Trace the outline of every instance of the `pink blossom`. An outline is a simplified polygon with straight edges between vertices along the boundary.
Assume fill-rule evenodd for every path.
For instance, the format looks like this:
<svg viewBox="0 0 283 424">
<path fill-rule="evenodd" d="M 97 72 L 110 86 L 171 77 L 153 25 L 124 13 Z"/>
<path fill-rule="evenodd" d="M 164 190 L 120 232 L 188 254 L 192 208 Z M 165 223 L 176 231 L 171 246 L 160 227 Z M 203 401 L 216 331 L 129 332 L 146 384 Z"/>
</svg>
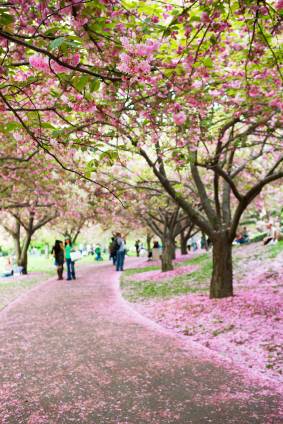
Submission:
<svg viewBox="0 0 283 424">
<path fill-rule="evenodd" d="M 61 65 L 54 61 L 52 61 L 51 64 L 51 68 L 54 72 L 58 73 L 62 73 L 66 72 L 67 68 Z"/>
<path fill-rule="evenodd" d="M 175 113 L 173 116 L 174 121 L 176 125 L 183 125 L 185 123 L 186 119 L 186 115 L 182 110 L 181 112 Z"/>
<path fill-rule="evenodd" d="M 146 60 L 141 62 L 138 65 L 138 70 L 143 73 L 145 73 L 145 74 L 150 72 L 151 68 L 149 63 Z"/>
<path fill-rule="evenodd" d="M 72 57 L 70 61 L 72 65 L 76 66 L 78 65 L 80 61 L 80 57 L 79 53 L 75 53 Z"/>
<path fill-rule="evenodd" d="M 158 23 L 159 22 L 159 18 L 157 16 L 153 16 L 151 19 L 152 22 L 154 23 Z"/>
<path fill-rule="evenodd" d="M 260 95 L 261 94 L 259 88 L 255 86 L 252 86 L 249 91 L 249 95 L 252 97 L 256 97 Z"/>
<path fill-rule="evenodd" d="M 275 107 L 279 109 L 283 109 L 283 104 L 279 99 L 275 99 L 271 101 L 270 104 L 273 107 Z"/>
<path fill-rule="evenodd" d="M 48 60 L 47 58 L 43 58 L 42 56 L 38 55 L 34 55 L 29 58 L 29 62 L 31 66 L 38 70 L 45 72 L 50 70 Z"/>
<path fill-rule="evenodd" d="M 210 20 L 209 16 L 207 12 L 203 12 L 201 16 L 201 21 L 205 23 L 209 23 L 210 21 Z"/>
<path fill-rule="evenodd" d="M 283 8 L 283 0 L 278 0 L 277 5 L 276 3 L 276 7 L 278 10 L 282 10 Z"/>
</svg>

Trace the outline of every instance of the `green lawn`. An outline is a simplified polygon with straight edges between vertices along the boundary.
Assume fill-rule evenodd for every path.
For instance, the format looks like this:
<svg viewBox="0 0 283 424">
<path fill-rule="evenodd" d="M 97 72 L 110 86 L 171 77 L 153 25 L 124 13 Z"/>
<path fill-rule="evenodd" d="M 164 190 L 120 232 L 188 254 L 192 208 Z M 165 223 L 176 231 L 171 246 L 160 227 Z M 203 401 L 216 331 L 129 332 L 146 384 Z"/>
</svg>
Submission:
<svg viewBox="0 0 283 424">
<path fill-rule="evenodd" d="M 212 263 L 210 254 L 205 253 L 192 259 L 176 264 L 176 267 L 180 267 L 188 265 L 198 265 L 199 269 L 195 271 L 160 281 L 136 281 L 133 276 L 135 274 L 161 269 L 157 266 L 150 266 L 142 268 L 136 268 L 125 270 L 121 280 L 121 286 L 125 297 L 129 300 L 134 302 L 141 299 L 156 298 L 156 297 L 163 298 L 173 297 L 174 296 L 191 292 L 202 292 L 207 291 L 209 278 L 212 270 Z"/>
<path fill-rule="evenodd" d="M 282 250 L 283 252 L 283 240 L 282 240 L 277 243 L 278 244 L 267 246 L 269 253 L 269 258 L 275 258 Z"/>
<path fill-rule="evenodd" d="M 2 309 L 19 296 L 23 294 L 38 284 L 56 275 L 56 268 L 54 265 L 54 258 L 51 256 L 48 258 L 41 256 L 30 255 L 28 259 L 28 276 L 13 277 L 9 277 L 0 280 L 0 310 Z M 94 256 L 85 256 L 79 262 L 80 266 L 90 264 L 99 264 L 94 260 Z M 0 262 L 1 268 L 7 258 L 0 258 Z"/>
<path fill-rule="evenodd" d="M 156 266 L 150 266 L 142 268 L 135 268 L 126 270 L 123 274 L 121 281 L 121 286 L 124 296 L 130 301 L 135 302 L 152 298 L 168 298 L 187 293 L 202 292 L 208 293 L 210 279 L 212 271 L 212 263 L 211 252 L 205 253 L 186 261 L 177 263 L 175 267 L 180 267 L 188 265 L 198 265 L 198 269 L 195 271 L 159 281 L 141 281 L 135 280 L 134 274 L 160 269 Z M 252 260 L 260 255 L 262 259 L 271 261 L 283 251 L 283 241 L 279 241 L 276 245 L 266 246 L 265 247 L 260 244 L 255 244 L 255 250 L 247 254 L 243 247 L 239 246 L 235 246 L 233 257 L 235 271 L 240 277 L 242 270 L 242 264 L 245 263 L 245 270 L 248 265 L 249 260 Z"/>
</svg>

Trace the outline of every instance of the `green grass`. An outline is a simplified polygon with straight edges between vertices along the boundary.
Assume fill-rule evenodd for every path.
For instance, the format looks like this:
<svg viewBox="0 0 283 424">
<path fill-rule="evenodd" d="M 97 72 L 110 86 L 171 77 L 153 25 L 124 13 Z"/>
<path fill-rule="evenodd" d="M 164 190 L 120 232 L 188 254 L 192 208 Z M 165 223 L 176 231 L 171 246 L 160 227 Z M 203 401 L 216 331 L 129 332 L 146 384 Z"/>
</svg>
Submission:
<svg viewBox="0 0 283 424">
<path fill-rule="evenodd" d="M 30 255 L 28 259 L 28 271 L 29 273 L 36 272 L 43 272 L 47 274 L 49 276 L 55 275 L 56 273 L 56 268 L 54 265 L 54 259 L 50 254 L 48 259 L 44 256 L 34 256 Z M 104 255 L 104 261 L 98 261 L 100 262 L 95 261 L 95 256 L 93 255 L 94 256 L 88 255 L 90 256 L 84 256 L 76 263 L 80 265 L 96 264 L 100 264 L 104 262 L 108 261 L 108 256 Z M 66 268 L 66 265 L 63 267 Z"/>
<path fill-rule="evenodd" d="M 269 246 L 267 246 L 268 252 L 268 257 L 270 258 L 274 258 L 283 251 L 283 240 L 282 240 L 277 243 L 277 244 Z"/>
<path fill-rule="evenodd" d="M 54 258 L 50 255 L 48 259 L 44 256 L 40 256 L 30 255 L 28 259 L 28 276 L 18 278 L 16 277 L 8 277 L 0 281 L 0 310 L 2 309 L 18 297 L 28 291 L 33 287 L 53 276 L 56 277 L 56 268 L 54 265 Z M 78 262 L 83 265 L 90 264 L 97 264 L 102 262 L 95 262 L 94 256 L 85 256 Z M 1 263 L 5 263 L 6 258 L 1 258 Z"/>
<path fill-rule="evenodd" d="M 160 269 L 160 266 L 146 266 L 148 267 L 138 268 L 134 268 L 128 269 L 124 271 L 124 275 L 129 276 L 133 275 L 134 274 L 146 272 L 154 270 L 156 270 Z"/>
<path fill-rule="evenodd" d="M 143 268 L 137 268 L 126 270 L 121 280 L 121 286 L 125 297 L 130 301 L 135 301 L 153 298 L 168 298 L 179 295 L 189 293 L 206 292 L 208 288 L 208 284 L 212 269 L 212 264 L 210 254 L 204 254 L 194 258 L 178 263 L 177 266 L 198 265 L 199 269 L 195 271 L 171 278 L 160 281 L 136 281 L 133 276 L 133 274 L 140 273 L 160 269 L 158 266 L 150 266 Z"/>
<path fill-rule="evenodd" d="M 210 279 L 212 272 L 212 262 L 211 253 L 205 253 L 191 259 L 177 263 L 175 267 L 182 267 L 188 265 L 197 265 L 198 269 L 196 271 L 158 281 L 139 281 L 135 280 L 134 274 L 160 269 L 158 266 L 149 266 L 142 268 L 135 268 L 126 270 L 122 277 L 121 284 L 123 294 L 128 300 L 133 302 L 143 300 L 154 298 L 168 298 L 187 293 L 208 293 Z M 244 262 L 245 268 L 249 260 L 254 259 L 254 252 L 249 252 L 248 256 L 242 255 L 245 252 L 241 246 L 237 246 L 233 253 L 233 261 L 235 273 L 239 276 Z M 260 255 L 266 260 L 274 258 L 283 252 L 283 240 L 274 245 L 263 247 L 262 250 L 258 251 L 257 256 Z"/>
<path fill-rule="evenodd" d="M 49 276 L 55 275 L 56 271 L 56 267 L 54 265 L 54 258 L 50 256 L 47 258 L 44 256 L 38 256 L 30 255 L 28 258 L 28 273 L 40 272 L 45 274 Z"/>
</svg>

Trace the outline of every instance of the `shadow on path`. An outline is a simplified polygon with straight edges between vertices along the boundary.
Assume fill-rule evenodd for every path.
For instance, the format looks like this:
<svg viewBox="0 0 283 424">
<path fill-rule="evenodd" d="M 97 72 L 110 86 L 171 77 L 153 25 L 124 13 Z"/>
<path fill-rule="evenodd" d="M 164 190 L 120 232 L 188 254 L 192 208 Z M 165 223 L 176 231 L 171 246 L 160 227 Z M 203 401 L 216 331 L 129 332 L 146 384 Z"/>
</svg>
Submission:
<svg viewBox="0 0 283 424">
<path fill-rule="evenodd" d="M 110 265 L 81 267 L 79 279 L 73 282 L 61 281 L 49 281 L 33 290 L 14 303 L 0 314 L 0 424 L 60 424 L 69 423 L 82 424 L 86 423 L 97 424 L 189 423 L 238 424 L 279 424 L 278 397 L 252 384 L 247 387 L 237 375 L 208 360 L 200 359 L 194 350 L 184 349 L 178 339 L 150 325 L 129 308 L 119 295 L 117 274 Z"/>
</svg>

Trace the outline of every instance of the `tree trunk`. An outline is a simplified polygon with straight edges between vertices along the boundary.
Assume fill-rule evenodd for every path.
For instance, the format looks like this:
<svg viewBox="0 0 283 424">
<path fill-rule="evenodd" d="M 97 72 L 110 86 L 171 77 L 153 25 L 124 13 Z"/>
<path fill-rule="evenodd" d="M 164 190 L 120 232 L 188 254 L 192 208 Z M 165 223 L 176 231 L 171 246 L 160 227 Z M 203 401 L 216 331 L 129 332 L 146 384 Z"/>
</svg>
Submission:
<svg viewBox="0 0 283 424">
<path fill-rule="evenodd" d="M 22 252 L 22 254 L 18 262 L 18 266 L 20 266 L 24 269 L 22 269 L 22 274 L 26 275 L 27 273 L 27 265 L 28 263 L 27 252 Z"/>
<path fill-rule="evenodd" d="M 217 238 L 213 238 L 213 271 L 210 286 L 210 298 L 223 298 L 233 296 L 233 276 L 232 253 L 232 245 L 228 238 L 227 238 L 226 234 L 218 234 Z"/>
<path fill-rule="evenodd" d="M 23 269 L 22 273 L 26 275 L 27 274 L 28 256 L 28 249 L 30 245 L 32 234 L 27 233 L 21 250 L 21 254 L 17 265 L 23 267 Z"/>
<path fill-rule="evenodd" d="M 180 235 L 181 250 L 181 254 L 184 255 L 186 255 L 188 253 L 187 248 L 187 240 L 185 236 L 185 232 L 183 230 Z"/>
<path fill-rule="evenodd" d="M 147 251 L 150 252 L 151 250 L 151 244 L 152 236 L 148 234 L 147 233 L 146 239 L 147 247 Z"/>
<path fill-rule="evenodd" d="M 172 259 L 175 260 L 176 258 L 176 247 L 175 240 L 172 244 Z"/>
<path fill-rule="evenodd" d="M 81 230 L 81 227 L 80 227 L 75 234 L 71 241 L 72 243 L 73 246 L 76 242 Z"/>
<path fill-rule="evenodd" d="M 13 239 L 15 252 L 16 258 L 16 263 L 18 263 L 20 259 L 21 255 L 21 253 L 20 238 L 19 234 L 15 235 L 13 235 Z"/>
<path fill-rule="evenodd" d="M 164 272 L 169 271 L 174 269 L 173 266 L 173 256 L 174 242 L 173 245 L 171 240 L 166 240 L 164 241 L 163 242 L 163 249 L 161 257 L 162 272 Z"/>
</svg>

